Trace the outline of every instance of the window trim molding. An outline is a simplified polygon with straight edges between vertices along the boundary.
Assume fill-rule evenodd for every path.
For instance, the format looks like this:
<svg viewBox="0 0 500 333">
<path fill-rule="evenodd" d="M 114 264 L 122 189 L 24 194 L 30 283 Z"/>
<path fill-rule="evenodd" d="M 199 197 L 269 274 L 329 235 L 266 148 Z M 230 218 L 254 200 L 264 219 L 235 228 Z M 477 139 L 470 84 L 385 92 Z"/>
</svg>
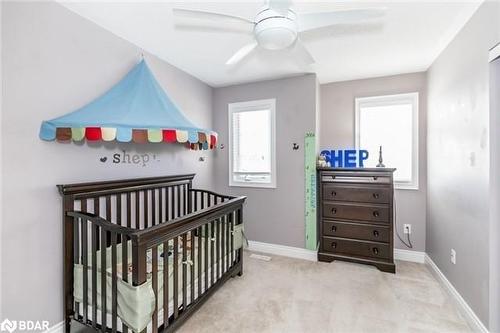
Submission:
<svg viewBox="0 0 500 333">
<path fill-rule="evenodd" d="M 229 174 L 229 187 L 242 187 L 265 188 L 277 188 L 276 157 L 276 98 L 271 99 L 265 99 L 248 101 L 242 102 L 228 103 L 228 138 L 229 140 L 228 145 Z M 260 108 L 268 109 L 270 110 L 271 140 L 271 183 L 247 182 L 239 182 L 233 180 L 233 133 L 232 122 L 234 113 L 249 111 L 255 111 Z"/>
<path fill-rule="evenodd" d="M 407 93 L 388 95 L 373 96 L 365 97 L 355 98 L 355 130 L 354 134 L 355 140 L 355 148 L 359 150 L 360 138 L 360 134 L 359 130 L 360 126 L 360 107 L 368 105 L 369 106 L 388 105 L 388 102 L 396 103 L 402 101 L 409 101 L 413 104 L 412 117 L 412 177 L 412 181 L 408 182 L 394 181 L 395 189 L 415 190 L 419 190 L 419 110 L 419 92 L 413 92 L 411 93 Z"/>
</svg>

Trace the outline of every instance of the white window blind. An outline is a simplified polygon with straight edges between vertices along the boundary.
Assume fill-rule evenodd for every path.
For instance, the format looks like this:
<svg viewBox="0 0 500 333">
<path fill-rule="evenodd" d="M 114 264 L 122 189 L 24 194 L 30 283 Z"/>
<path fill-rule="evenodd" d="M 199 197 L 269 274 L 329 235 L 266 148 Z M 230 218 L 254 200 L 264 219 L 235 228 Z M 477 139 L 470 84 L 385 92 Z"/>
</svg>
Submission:
<svg viewBox="0 0 500 333">
<path fill-rule="evenodd" d="M 275 187 L 274 132 L 274 114 L 275 104 L 274 100 L 257 101 L 229 104 L 230 159 L 230 177 L 229 182 L 231 186 Z"/>
<path fill-rule="evenodd" d="M 379 147 L 382 146 L 383 154 L 383 162 L 386 167 L 396 168 L 394 179 L 396 188 L 418 189 L 418 93 L 360 98 L 356 99 L 356 148 L 369 150 L 369 158 L 365 163 L 365 167 L 374 167 L 378 164 L 379 152 Z"/>
</svg>

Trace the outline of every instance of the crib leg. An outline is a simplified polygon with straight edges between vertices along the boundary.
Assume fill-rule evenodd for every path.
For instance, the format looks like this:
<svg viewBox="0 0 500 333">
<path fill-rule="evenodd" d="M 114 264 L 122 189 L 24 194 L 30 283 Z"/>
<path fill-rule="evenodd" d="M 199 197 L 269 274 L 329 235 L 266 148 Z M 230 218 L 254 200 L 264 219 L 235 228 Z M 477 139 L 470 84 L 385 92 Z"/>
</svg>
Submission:
<svg viewBox="0 0 500 333">
<path fill-rule="evenodd" d="M 236 276 L 236 275 L 241 277 L 243 274 L 243 249 L 240 249 L 239 248 L 237 258 L 238 256 L 238 261 L 237 265 L 239 266 L 239 270 L 237 271 L 235 275 L 231 276 L 233 277 Z"/>
</svg>

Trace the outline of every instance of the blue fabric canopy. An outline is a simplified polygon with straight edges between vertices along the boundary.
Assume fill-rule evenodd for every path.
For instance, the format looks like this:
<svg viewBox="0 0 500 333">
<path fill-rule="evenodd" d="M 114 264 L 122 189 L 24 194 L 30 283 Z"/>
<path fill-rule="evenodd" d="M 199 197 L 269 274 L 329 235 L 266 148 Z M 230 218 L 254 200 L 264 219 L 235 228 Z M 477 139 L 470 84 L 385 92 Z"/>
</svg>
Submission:
<svg viewBox="0 0 500 333">
<path fill-rule="evenodd" d="M 186 118 L 159 85 L 146 63 L 143 59 L 119 82 L 103 95 L 80 109 L 63 116 L 42 123 L 40 131 L 40 138 L 44 140 L 79 140 L 83 139 L 128 142 L 187 142 L 193 145 L 198 144 L 200 149 L 214 148 L 217 134 L 213 131 L 197 127 Z"/>
</svg>

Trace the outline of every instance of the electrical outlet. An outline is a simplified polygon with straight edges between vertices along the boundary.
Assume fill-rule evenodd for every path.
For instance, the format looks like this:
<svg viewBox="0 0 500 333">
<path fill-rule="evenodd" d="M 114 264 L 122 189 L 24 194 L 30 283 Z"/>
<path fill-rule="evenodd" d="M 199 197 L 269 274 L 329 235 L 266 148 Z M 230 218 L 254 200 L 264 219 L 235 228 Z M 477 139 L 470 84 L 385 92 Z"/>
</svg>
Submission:
<svg viewBox="0 0 500 333">
<path fill-rule="evenodd" d="M 404 224 L 404 234 L 411 234 L 411 224 Z"/>
<path fill-rule="evenodd" d="M 453 249 L 451 249 L 451 255 L 450 259 L 453 264 L 456 264 L 456 251 Z"/>
</svg>

